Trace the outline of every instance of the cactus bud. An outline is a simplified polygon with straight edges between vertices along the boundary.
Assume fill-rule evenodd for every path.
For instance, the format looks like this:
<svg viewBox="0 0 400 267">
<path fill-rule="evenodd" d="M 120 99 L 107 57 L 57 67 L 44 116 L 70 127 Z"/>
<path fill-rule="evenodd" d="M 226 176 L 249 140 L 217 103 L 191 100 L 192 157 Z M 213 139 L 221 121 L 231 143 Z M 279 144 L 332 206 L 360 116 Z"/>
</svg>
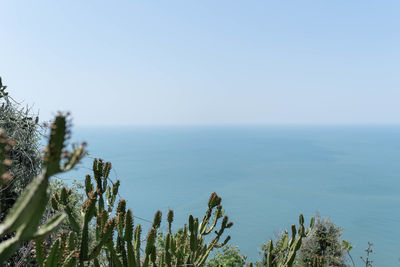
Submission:
<svg viewBox="0 0 400 267">
<path fill-rule="evenodd" d="M 125 214 L 126 205 L 126 201 L 122 199 L 122 200 L 119 201 L 117 207 L 117 213 L 120 213 Z"/>
<path fill-rule="evenodd" d="M 225 228 L 226 228 L 228 221 L 228 217 L 226 216 L 224 216 L 222 223 L 222 227 Z"/>
<path fill-rule="evenodd" d="M 189 231 L 192 232 L 193 232 L 194 228 L 194 219 L 192 215 L 190 215 L 189 218 Z"/>
<path fill-rule="evenodd" d="M 303 225 L 304 223 L 304 218 L 302 214 L 300 214 L 299 217 L 299 221 L 300 225 Z"/>
<path fill-rule="evenodd" d="M 231 238 L 231 236 L 227 236 L 227 237 L 222 244 L 222 246 L 224 246 L 228 243 Z"/>
<path fill-rule="evenodd" d="M 106 180 L 107 179 L 109 175 L 111 168 L 111 162 L 106 162 L 104 167 L 103 176 Z"/>
<path fill-rule="evenodd" d="M 214 207 L 219 205 L 221 203 L 221 199 L 214 191 L 210 196 L 208 206 L 210 209 L 214 208 Z"/>
<path fill-rule="evenodd" d="M 173 210 L 169 210 L 168 214 L 167 215 L 167 220 L 170 225 L 173 221 L 174 214 Z"/>
<path fill-rule="evenodd" d="M 160 227 L 161 219 L 162 215 L 161 211 L 157 211 L 154 217 L 153 223 L 152 227 L 156 229 Z"/>
<path fill-rule="evenodd" d="M 114 196 L 118 194 L 119 184 L 120 186 L 120 182 L 118 179 L 115 184 L 114 184 L 112 189 L 112 193 Z"/>
</svg>

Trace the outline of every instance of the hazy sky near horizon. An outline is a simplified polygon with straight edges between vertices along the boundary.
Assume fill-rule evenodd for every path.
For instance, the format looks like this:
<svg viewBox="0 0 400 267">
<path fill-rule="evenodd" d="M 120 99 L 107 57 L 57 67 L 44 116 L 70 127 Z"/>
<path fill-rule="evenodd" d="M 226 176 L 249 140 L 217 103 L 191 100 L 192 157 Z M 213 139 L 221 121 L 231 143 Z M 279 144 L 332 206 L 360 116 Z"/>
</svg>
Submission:
<svg viewBox="0 0 400 267">
<path fill-rule="evenodd" d="M 42 119 L 48 119 L 59 110 L 72 112 L 75 124 L 90 125 L 177 124 L 400 124 L 400 1 L 337 0 L 261 1 L 210 0 L 126 1 L 97 1 L 3 1 L 1 7 L 0 75 L 15 99 L 34 106 L 33 110 L 39 110 Z"/>
</svg>

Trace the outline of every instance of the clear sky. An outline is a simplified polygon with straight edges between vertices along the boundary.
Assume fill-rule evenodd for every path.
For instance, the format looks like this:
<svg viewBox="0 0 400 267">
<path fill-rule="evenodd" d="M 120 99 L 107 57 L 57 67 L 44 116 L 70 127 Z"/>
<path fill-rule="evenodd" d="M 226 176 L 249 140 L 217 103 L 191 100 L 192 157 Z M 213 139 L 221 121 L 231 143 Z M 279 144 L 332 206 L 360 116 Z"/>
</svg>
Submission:
<svg viewBox="0 0 400 267">
<path fill-rule="evenodd" d="M 77 1 L 9 1 L 1 2 L 0 45 L 0 75 L 14 97 L 40 110 L 41 119 L 48 119 L 59 110 L 72 111 L 75 124 L 108 125 L 160 124 L 400 124 L 400 1 L 338 0 L 276 0 L 272 1 L 228 0 L 101 1 L 97 0 Z"/>
</svg>

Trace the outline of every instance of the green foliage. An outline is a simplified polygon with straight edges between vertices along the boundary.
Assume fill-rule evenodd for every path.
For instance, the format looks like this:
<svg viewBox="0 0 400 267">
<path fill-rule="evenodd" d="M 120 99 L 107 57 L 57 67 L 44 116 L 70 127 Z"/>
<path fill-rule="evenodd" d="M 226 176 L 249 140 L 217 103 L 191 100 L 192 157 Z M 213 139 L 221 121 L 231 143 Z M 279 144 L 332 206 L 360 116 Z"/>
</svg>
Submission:
<svg viewBox="0 0 400 267">
<path fill-rule="evenodd" d="M 335 266 L 342 267 L 347 266 L 346 261 L 347 252 L 344 246 L 343 248 L 341 239 L 342 229 L 336 226 L 328 219 L 321 219 L 317 216 L 317 221 L 315 226 L 310 235 L 304 239 L 298 257 L 298 267 L 309 267 L 313 266 L 319 262 L 323 262 L 324 266 Z M 351 249 L 351 245 L 347 242 L 342 243 L 347 245 L 347 249 Z M 322 266 L 322 263 L 318 263 Z"/>
<path fill-rule="evenodd" d="M 354 267 L 355 267 L 355 264 L 353 259 L 350 253 L 350 252 L 353 248 L 352 244 L 350 242 L 346 240 L 342 240 L 342 247 L 346 252 L 350 259 Z"/>
<path fill-rule="evenodd" d="M 35 239 L 40 242 L 43 238 L 56 229 L 65 217 L 63 211 L 55 215 L 39 228 L 39 225 L 46 208 L 49 197 L 48 187 L 50 177 L 69 170 L 75 166 L 84 154 L 84 147 L 80 146 L 71 152 L 64 150 L 65 142 L 68 130 L 65 116 L 59 114 L 52 125 L 48 145 L 45 150 L 42 170 L 40 174 L 32 181 L 13 206 L 4 220 L 0 225 L 0 236 L 10 235 L 13 236 L 0 243 L 0 263 L 4 263 L 18 248 L 22 242 Z M 3 141 L 3 145 L 0 146 L 3 155 L 7 148 Z M 7 162 L 5 158 L 1 158 L 0 162 Z M 3 134 L 1 140 L 7 140 Z M 4 173 L 1 173 L 1 177 L 4 177 Z"/>
<path fill-rule="evenodd" d="M 261 264 L 262 266 L 273 267 L 285 267 L 298 266 L 297 264 L 296 255 L 301 247 L 303 239 L 309 236 L 314 226 L 314 217 L 311 218 L 310 225 L 307 231 L 304 226 L 304 218 L 302 214 L 300 214 L 299 219 L 299 227 L 297 231 L 294 223 L 291 227 L 291 233 L 290 238 L 287 230 L 282 234 L 278 240 L 274 242 L 271 239 L 267 244 L 262 246 L 262 250 L 264 251 L 264 258 Z"/>
<path fill-rule="evenodd" d="M 223 242 L 219 242 L 225 230 L 233 226 L 233 223 L 229 221 L 228 217 L 224 215 L 221 204 L 221 199 L 216 193 L 212 193 L 209 200 L 206 213 L 201 221 L 191 215 L 189 216 L 188 225 L 185 224 L 184 228 L 173 234 L 171 231 L 171 226 L 173 219 L 173 211 L 169 212 L 167 217 L 168 225 L 168 232 L 161 243 L 162 250 L 159 256 L 158 264 L 161 266 L 181 266 L 185 265 L 196 266 L 203 266 L 211 252 L 216 248 L 221 248 L 227 244 L 231 236 L 227 236 Z M 215 230 L 221 218 L 222 220 L 218 230 Z M 206 244 L 205 239 L 208 237 L 210 241 Z M 207 237 L 214 231 L 214 236 Z"/>
<path fill-rule="evenodd" d="M 35 265 L 44 266 L 121 266 L 136 267 L 159 266 L 244 266 L 246 258 L 237 247 L 226 246 L 231 236 L 222 239 L 223 233 L 233 225 L 223 211 L 220 197 L 215 193 L 211 194 L 205 215 L 201 220 L 190 215 L 187 223 L 175 233 L 171 232 L 174 215 L 171 209 L 167 215 L 168 231 L 164 233 L 160 231 L 162 220 L 162 213 L 157 211 L 147 235 L 143 237 L 141 224 L 135 225 L 132 211 L 126 208 L 126 201 L 118 198 L 119 180 L 114 183 L 109 179 L 111 164 L 96 158 L 93 163 L 92 174 L 85 177 L 84 186 L 77 184 L 70 187 L 58 180 L 53 180 L 50 184 L 50 178 L 73 168 L 84 155 L 84 144 L 76 148 L 71 152 L 65 150 L 65 142 L 70 133 L 65 116 L 59 114 L 52 125 L 48 143 L 42 159 L 38 149 L 38 142 L 40 134 L 38 130 L 38 119 L 29 114 L 29 109 L 22 109 L 8 94 L 0 79 L 0 159 L 0 229 L 0 265 L 15 265 L 15 261 L 7 262 L 23 244 L 27 245 L 25 252 L 31 252 L 30 245 L 35 244 Z M 271 240 L 262 247 L 264 258 L 256 266 L 279 267 L 307 267 L 346 266 L 346 254 L 353 261 L 350 254 L 353 246 L 345 240 L 340 241 L 342 230 L 328 220 L 318 220 L 314 226 L 314 216 L 307 231 L 304 226 L 304 218 L 300 213 L 298 229 L 292 224 L 290 236 L 287 230 L 275 242 Z M 366 267 L 372 266 L 372 261 L 370 257 L 373 252 L 370 244 L 363 259 Z M 208 261 L 211 251 L 222 248 Z M 83 194 L 77 191 L 84 188 Z M 62 229 L 54 234 L 56 228 Z M 254 266 L 251 262 L 246 266 Z"/>
<path fill-rule="evenodd" d="M 119 182 L 111 186 L 107 186 L 109 171 L 112 165 L 96 159 L 93 165 L 93 177 L 87 176 L 85 182 L 85 188 L 86 200 L 79 206 L 81 210 L 77 211 L 77 205 L 81 200 L 79 195 L 73 190 L 66 187 L 56 190 L 51 200 L 52 208 L 57 211 L 64 210 L 68 217 L 66 230 L 59 236 L 60 247 L 63 251 L 62 255 L 56 260 L 59 265 L 68 264 L 73 267 L 77 264 L 81 265 L 87 262 L 93 262 L 98 259 L 102 250 L 105 246 L 112 238 L 113 231 L 116 221 L 115 217 L 111 219 L 111 213 L 114 207 L 116 196 L 118 193 L 118 188 Z M 46 255 L 43 250 L 38 250 L 41 254 L 36 257 L 43 258 L 50 257 L 50 254 Z M 107 206 L 105 206 L 104 199 L 107 191 Z M 91 182 L 95 182 L 96 186 Z M 95 229 L 92 228 L 95 224 Z"/>
<path fill-rule="evenodd" d="M 73 191 L 64 187 L 53 195 L 51 202 L 54 210 L 64 210 L 68 218 L 68 228 L 58 236 L 57 243 L 52 244 L 48 243 L 45 247 L 57 246 L 57 249 L 62 251 L 57 258 L 57 265 L 71 264 L 67 266 L 98 265 L 102 262 L 109 266 L 180 266 L 184 265 L 197 266 L 204 266 L 206 260 L 211 251 L 215 248 L 223 247 L 229 240 L 229 235 L 221 244 L 219 241 L 225 230 L 233 225 L 226 215 L 224 218 L 221 203 L 221 198 L 214 193 L 211 195 L 206 213 L 201 222 L 192 216 L 189 217 L 189 228 L 185 225 L 184 229 L 174 234 L 172 233 L 173 211 L 167 214 L 168 232 L 165 236 L 158 232 L 161 224 L 162 215 L 160 211 L 156 212 L 152 225 L 147 235 L 145 243 L 142 247 L 142 225 L 134 226 L 133 214 L 131 210 L 126 208 L 126 200 L 119 200 L 116 208 L 114 207 L 118 196 L 119 180 L 112 184 L 108 178 L 112 164 L 95 158 L 93 165 L 93 176 L 87 175 L 85 181 L 85 191 L 86 199 L 79 214 L 72 212 L 74 203 L 71 198 Z M 36 252 L 39 265 L 43 266 L 54 254 L 44 251 L 42 243 L 37 242 Z M 221 221 L 219 229 L 215 231 L 214 236 L 208 244 L 203 239 L 216 229 L 219 221 Z M 162 245 L 157 246 L 157 235 Z"/>
<path fill-rule="evenodd" d="M 4 173 L 0 185 L 0 222 L 2 222 L 10 209 L 14 204 L 17 198 L 36 175 L 40 173 L 41 160 L 39 146 L 43 128 L 38 123 L 38 117 L 30 113 L 29 107 L 24 107 L 13 99 L 7 91 L 7 87 L 3 85 L 0 76 L 0 127 L 6 135 L 8 140 L 12 140 L 13 144 L 4 156 L 9 159 L 9 164 L 7 174 Z M 22 243 L 14 256 L 9 259 L 7 264 L 11 266 L 16 265 L 24 255 L 28 255 L 32 244 Z M 0 238 L 0 242 L 8 239 L 12 236 L 7 234 Z M 4 172 L 0 170 L 0 174 Z"/>
<path fill-rule="evenodd" d="M 38 124 L 38 118 L 31 114 L 29 108 L 24 108 L 18 103 L 13 100 L 6 91 L 7 87 L 3 85 L 0 77 L 0 127 L 5 133 L 8 139 L 13 140 L 13 144 L 7 152 L 7 157 L 11 163 L 8 176 L 2 178 L 0 186 L 1 187 L 0 196 L 0 221 L 3 221 L 6 214 L 15 202 L 17 198 L 25 188 L 40 171 L 41 159 L 39 149 L 39 141 L 41 134 L 40 128 Z"/>
<path fill-rule="evenodd" d="M 222 252 L 218 251 L 215 253 L 214 257 L 210 259 L 207 263 L 207 267 L 222 267 L 220 266 L 229 267 L 240 267 L 245 265 L 247 257 L 243 254 L 242 255 L 238 247 L 234 247 L 230 245 L 226 245 L 226 246 L 222 248 Z"/>
</svg>

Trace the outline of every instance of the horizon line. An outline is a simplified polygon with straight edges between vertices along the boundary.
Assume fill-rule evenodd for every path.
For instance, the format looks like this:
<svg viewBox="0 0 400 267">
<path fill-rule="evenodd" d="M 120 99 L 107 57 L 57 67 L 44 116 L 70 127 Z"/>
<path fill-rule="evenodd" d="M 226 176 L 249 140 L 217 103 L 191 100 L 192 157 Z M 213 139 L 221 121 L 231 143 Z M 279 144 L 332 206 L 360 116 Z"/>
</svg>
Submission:
<svg viewBox="0 0 400 267">
<path fill-rule="evenodd" d="M 313 127 L 317 126 L 324 127 L 387 127 L 400 126 L 400 123 L 218 123 L 211 123 L 207 124 L 203 123 L 192 124 L 182 123 L 170 123 L 172 124 L 164 123 L 135 124 L 89 124 L 73 123 L 72 126 L 75 127 L 125 127 L 188 127 L 279 127 Z"/>
</svg>

